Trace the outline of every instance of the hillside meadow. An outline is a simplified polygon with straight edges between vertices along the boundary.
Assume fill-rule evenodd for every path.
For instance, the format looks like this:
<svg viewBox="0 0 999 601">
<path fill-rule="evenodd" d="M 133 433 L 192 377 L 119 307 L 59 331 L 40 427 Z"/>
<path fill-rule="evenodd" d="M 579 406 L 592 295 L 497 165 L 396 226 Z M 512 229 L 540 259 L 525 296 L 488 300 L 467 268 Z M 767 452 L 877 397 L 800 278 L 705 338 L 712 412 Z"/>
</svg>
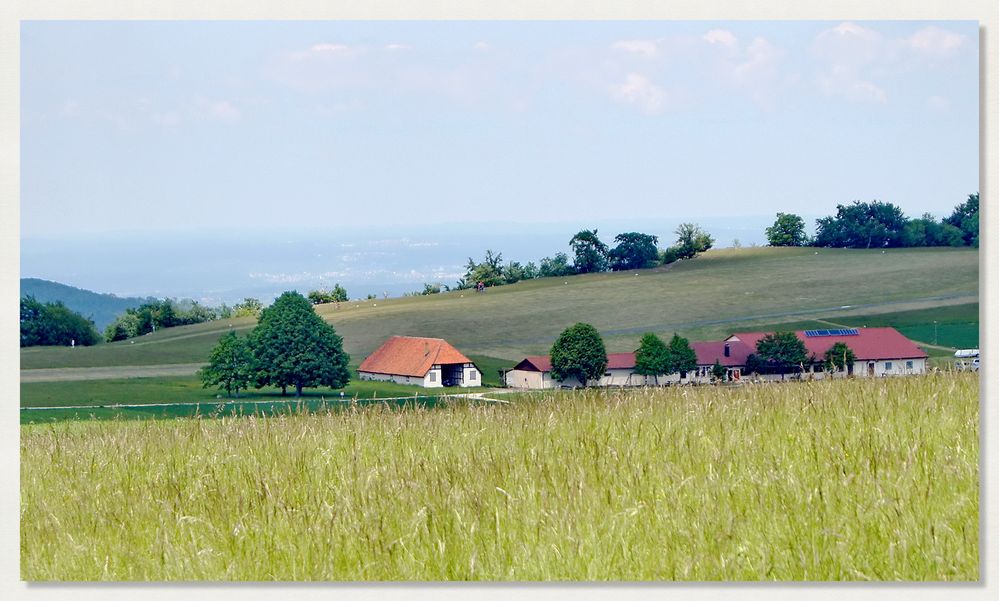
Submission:
<svg viewBox="0 0 999 601">
<path fill-rule="evenodd" d="M 969 374 L 938 374 L 918 377 L 715 387 L 546 392 L 509 405 L 451 403 L 434 409 L 371 407 L 266 418 L 246 417 L 157 421 L 80 421 L 21 427 L 21 577 L 28 581 L 93 580 L 970 580 L 979 579 L 979 406 L 977 377 Z"/>
<path fill-rule="evenodd" d="M 612 352 L 634 350 L 642 333 L 649 331 L 667 335 L 677 332 L 694 340 L 723 337 L 734 330 L 826 319 L 846 319 L 925 310 L 939 310 L 956 305 L 973 306 L 974 324 L 966 327 L 965 340 L 977 330 L 979 259 L 977 249 L 936 248 L 873 250 L 790 248 L 715 249 L 693 259 L 657 269 L 532 280 L 490 289 L 485 292 L 457 291 L 438 295 L 357 302 L 317 306 L 317 311 L 338 330 L 355 365 L 391 335 L 441 336 L 467 354 L 516 361 L 528 354 L 545 353 L 560 331 L 578 321 L 589 322 L 600 330 Z M 245 334 L 256 325 L 251 317 L 167 329 L 132 340 L 86 348 L 34 348 L 21 350 L 21 369 L 178 364 L 204 362 L 218 337 L 229 329 Z"/>
</svg>

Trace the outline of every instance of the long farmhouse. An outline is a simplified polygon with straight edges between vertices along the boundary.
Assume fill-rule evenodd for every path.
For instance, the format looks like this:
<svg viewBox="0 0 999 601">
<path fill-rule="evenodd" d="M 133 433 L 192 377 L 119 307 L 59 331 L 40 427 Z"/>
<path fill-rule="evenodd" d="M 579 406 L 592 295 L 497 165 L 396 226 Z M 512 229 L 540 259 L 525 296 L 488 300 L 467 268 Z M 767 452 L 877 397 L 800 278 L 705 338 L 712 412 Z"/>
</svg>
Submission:
<svg viewBox="0 0 999 601">
<path fill-rule="evenodd" d="M 847 369 L 828 374 L 813 364 L 807 367 L 807 375 L 816 378 L 856 375 L 866 377 L 918 374 L 925 373 L 927 354 L 893 327 L 798 331 L 794 334 L 803 342 L 809 355 L 821 361 L 828 349 L 838 342 L 844 342 L 855 354 L 855 364 Z M 768 334 L 764 332 L 745 332 L 733 334 L 721 341 L 694 342 L 690 345 L 697 355 L 697 367 L 694 371 L 653 378 L 635 373 L 635 353 L 608 353 L 608 369 L 596 385 L 603 386 L 635 386 L 683 383 L 705 383 L 710 381 L 712 368 L 717 361 L 725 369 L 728 380 L 738 381 L 745 376 L 748 356 L 756 352 L 756 343 Z M 581 385 L 574 379 L 559 382 L 552 377 L 550 357 L 546 356 L 529 356 L 506 373 L 505 383 L 508 387 L 533 389 Z M 769 375 L 762 378 L 775 379 L 780 375 Z"/>
</svg>

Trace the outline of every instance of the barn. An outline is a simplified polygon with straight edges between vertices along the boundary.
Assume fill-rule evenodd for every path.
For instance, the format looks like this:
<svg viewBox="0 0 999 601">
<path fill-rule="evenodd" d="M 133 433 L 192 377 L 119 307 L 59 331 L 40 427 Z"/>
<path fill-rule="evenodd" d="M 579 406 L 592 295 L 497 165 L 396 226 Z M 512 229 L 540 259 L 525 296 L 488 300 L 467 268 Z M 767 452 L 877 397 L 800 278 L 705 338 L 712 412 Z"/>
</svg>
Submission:
<svg viewBox="0 0 999 601">
<path fill-rule="evenodd" d="M 582 384 L 575 377 L 560 382 L 553 380 L 551 373 L 552 367 L 550 357 L 546 355 L 536 355 L 527 357 L 506 373 L 505 382 L 507 387 L 532 389 L 551 388 L 558 386 L 578 387 Z M 608 364 L 605 372 L 596 385 L 601 386 L 614 386 L 641 385 L 645 383 L 644 377 L 634 374 L 635 362 L 635 353 L 608 353 Z"/>
<path fill-rule="evenodd" d="M 443 339 L 401 336 L 393 336 L 363 361 L 358 370 L 360 380 L 389 381 L 432 388 L 456 386 L 461 387 L 481 387 L 481 372 L 472 361 Z"/>
</svg>

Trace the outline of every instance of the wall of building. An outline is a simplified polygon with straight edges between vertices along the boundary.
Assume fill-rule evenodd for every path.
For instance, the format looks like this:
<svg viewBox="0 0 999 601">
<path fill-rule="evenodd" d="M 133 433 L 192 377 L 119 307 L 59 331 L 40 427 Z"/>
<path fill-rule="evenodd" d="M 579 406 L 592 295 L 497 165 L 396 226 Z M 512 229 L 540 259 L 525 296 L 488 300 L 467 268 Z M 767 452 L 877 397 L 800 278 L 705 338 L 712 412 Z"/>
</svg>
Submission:
<svg viewBox="0 0 999 601">
<path fill-rule="evenodd" d="M 403 384 L 421 386 L 426 386 L 425 379 L 417 376 L 407 376 L 375 373 L 371 372 L 359 372 L 359 379 L 369 381 L 385 381 Z M 440 386 L 439 382 L 437 385 Z"/>
<path fill-rule="evenodd" d="M 478 387 L 482 385 L 482 378 L 481 373 L 475 366 L 464 366 L 463 380 L 461 386 L 462 387 Z"/>
</svg>

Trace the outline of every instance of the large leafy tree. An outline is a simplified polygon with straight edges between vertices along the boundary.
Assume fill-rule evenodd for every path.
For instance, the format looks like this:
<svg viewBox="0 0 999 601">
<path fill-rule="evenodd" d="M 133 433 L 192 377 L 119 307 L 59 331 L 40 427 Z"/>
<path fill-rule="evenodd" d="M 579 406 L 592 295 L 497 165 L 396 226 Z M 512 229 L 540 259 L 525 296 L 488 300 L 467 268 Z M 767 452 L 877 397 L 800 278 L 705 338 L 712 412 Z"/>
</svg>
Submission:
<svg viewBox="0 0 999 601">
<path fill-rule="evenodd" d="M 589 273 L 606 271 L 608 267 L 608 246 L 598 239 L 598 229 L 580 231 L 571 238 L 569 243 L 575 255 L 574 262 L 575 270 L 579 273 Z"/>
<path fill-rule="evenodd" d="M 876 200 L 870 203 L 856 201 L 850 205 L 837 205 L 837 215 L 818 219 L 815 245 L 825 247 L 864 248 L 902 247 L 904 229 L 908 221 L 898 206 Z"/>
<path fill-rule="evenodd" d="M 953 214 L 943 220 L 945 223 L 958 228 L 962 231 L 963 237 L 965 244 L 977 247 L 979 246 L 979 193 L 969 194 L 968 200 L 955 208 Z"/>
<path fill-rule="evenodd" d="M 538 277 L 562 277 L 575 274 L 575 270 L 573 266 L 569 264 L 568 256 L 564 253 L 557 253 L 552 257 L 546 257 L 541 260 L 538 270 Z"/>
<path fill-rule="evenodd" d="M 623 270 L 640 269 L 654 266 L 658 259 L 658 237 L 651 235 L 635 232 L 621 233 L 614 238 L 617 244 L 609 253 L 610 267 L 614 270 Z"/>
<path fill-rule="evenodd" d="M 208 365 L 202 368 L 198 373 L 203 383 L 204 389 L 215 385 L 221 390 L 225 390 L 227 396 L 239 396 L 239 390 L 247 388 L 252 379 L 253 373 L 253 358 L 246 339 L 238 337 L 235 332 L 230 331 L 223 335 L 211 352 Z"/>
<path fill-rule="evenodd" d="M 765 232 L 770 246 L 803 246 L 807 244 L 808 240 L 805 230 L 805 225 L 803 219 L 799 216 L 794 214 L 778 212 L 774 224 L 770 227 L 766 228 Z"/>
<path fill-rule="evenodd" d="M 647 333 L 642 336 L 639 348 L 636 352 L 636 359 L 635 373 L 646 376 L 653 376 L 658 385 L 658 377 L 668 373 L 669 351 L 665 342 L 653 333 Z"/>
<path fill-rule="evenodd" d="M 852 367 L 856 359 L 854 352 L 849 347 L 845 342 L 837 342 L 828 349 L 824 354 L 824 365 L 827 370 L 838 369 L 843 369 L 848 367 Z"/>
<path fill-rule="evenodd" d="M 607 366 L 607 355 L 605 346 L 600 335 L 592 325 L 584 323 L 578 323 L 563 331 L 551 348 L 550 355 L 552 366 L 552 375 L 555 380 L 562 381 L 574 376 L 585 386 L 587 382 L 601 377 Z"/>
<path fill-rule="evenodd" d="M 59 301 L 42 304 L 30 295 L 20 299 L 20 346 L 56 345 L 67 346 L 74 345 L 89 346 L 99 342 L 100 336 L 92 321 L 71 310 Z"/>
<path fill-rule="evenodd" d="M 258 325 L 249 335 L 249 345 L 254 358 L 255 386 L 260 387 L 268 385 L 280 387 L 284 395 L 290 385 L 295 388 L 296 396 L 300 396 L 303 388 L 321 386 L 341 388 L 349 381 L 347 366 L 349 357 L 342 349 L 342 339 L 331 326 L 322 320 L 314 311 L 308 299 L 296 292 L 285 292 L 261 312 Z"/>
<path fill-rule="evenodd" d="M 963 234 L 961 229 L 944 221 L 938 223 L 931 214 L 926 213 L 921 218 L 909 220 L 903 229 L 901 240 L 901 245 L 906 247 L 939 246 L 965 246 Z"/>
<path fill-rule="evenodd" d="M 698 253 L 705 252 L 713 246 L 714 239 L 697 224 L 689 223 L 682 223 L 676 230 L 677 239 L 676 243 L 663 251 L 660 255 L 660 262 L 667 264 L 682 259 L 694 258 Z"/>
<path fill-rule="evenodd" d="M 484 259 L 480 264 L 470 257 L 466 266 L 466 273 L 462 281 L 467 284 L 459 288 L 472 287 L 476 286 L 478 282 L 482 282 L 486 287 L 498 286 L 507 283 L 505 278 L 504 269 L 502 261 L 502 253 L 495 253 L 491 250 L 487 250 Z"/>
<path fill-rule="evenodd" d="M 667 346 L 668 353 L 665 368 L 667 374 L 678 373 L 683 377 L 689 372 L 695 370 L 697 366 L 697 358 L 696 353 L 690 345 L 688 339 L 680 336 L 675 332 Z"/>
<path fill-rule="evenodd" d="M 756 354 L 767 366 L 771 370 L 782 375 L 808 362 L 807 350 L 803 342 L 792 332 L 775 332 L 766 335 L 757 342 L 756 349 Z"/>
</svg>

